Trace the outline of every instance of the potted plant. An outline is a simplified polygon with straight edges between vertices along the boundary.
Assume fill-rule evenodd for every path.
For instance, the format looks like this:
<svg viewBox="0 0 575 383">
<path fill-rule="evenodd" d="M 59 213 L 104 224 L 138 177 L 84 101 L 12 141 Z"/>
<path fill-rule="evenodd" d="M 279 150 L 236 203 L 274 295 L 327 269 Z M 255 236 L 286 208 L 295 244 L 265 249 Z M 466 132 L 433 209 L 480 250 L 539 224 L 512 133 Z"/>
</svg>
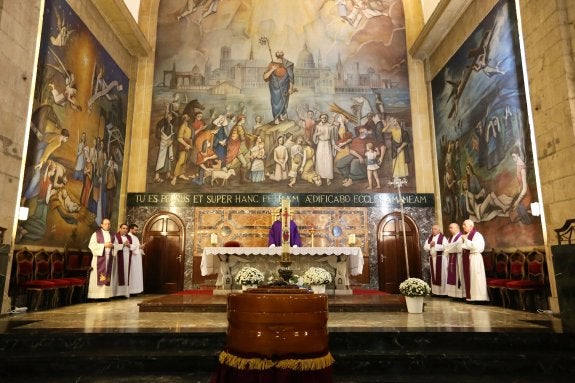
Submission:
<svg viewBox="0 0 575 383">
<path fill-rule="evenodd" d="M 311 267 L 304 273 L 303 278 L 303 283 L 310 286 L 315 293 L 325 293 L 325 285 L 332 281 L 332 277 L 330 273 L 324 269 L 319 267 Z"/>
<path fill-rule="evenodd" d="M 431 290 L 429 286 L 426 282 L 421 279 L 417 278 L 408 278 L 399 285 L 399 290 L 401 294 L 405 296 L 407 307 L 409 313 L 423 313 L 423 303 L 424 297 L 430 294 Z"/>
<path fill-rule="evenodd" d="M 248 266 L 246 266 L 239 270 L 235 277 L 236 282 L 242 285 L 242 290 L 246 290 L 247 288 L 251 288 L 256 286 L 264 280 L 264 276 L 262 272 L 256 268 Z"/>
</svg>

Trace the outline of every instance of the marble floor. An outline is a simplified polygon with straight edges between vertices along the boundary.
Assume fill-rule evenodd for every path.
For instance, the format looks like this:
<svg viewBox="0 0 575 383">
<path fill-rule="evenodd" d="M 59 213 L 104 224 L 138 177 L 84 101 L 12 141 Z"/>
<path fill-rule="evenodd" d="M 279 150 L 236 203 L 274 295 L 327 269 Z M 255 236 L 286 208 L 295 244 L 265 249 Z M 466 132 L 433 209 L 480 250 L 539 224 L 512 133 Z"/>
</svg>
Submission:
<svg viewBox="0 0 575 383">
<path fill-rule="evenodd" d="M 543 312 L 539 313 L 527 312 L 488 305 L 478 305 L 442 298 L 428 297 L 423 314 L 409 314 L 405 312 L 334 312 L 329 314 L 328 329 L 333 338 L 340 334 L 346 342 L 350 339 L 368 339 L 378 333 L 383 337 L 394 337 L 400 334 L 417 338 L 423 333 L 429 334 L 432 342 L 443 333 L 462 336 L 459 340 L 497 333 L 502 334 L 533 333 L 540 337 L 563 336 L 570 332 L 558 316 Z M 108 302 L 92 302 L 63 307 L 47 311 L 14 313 L 0 317 L 0 337 L 37 336 L 49 335 L 67 337 L 114 334 L 121 336 L 144 336 L 148 334 L 172 336 L 189 336 L 195 333 L 211 333 L 224 338 L 228 321 L 225 312 L 140 312 L 138 304 L 147 300 L 156 299 L 158 295 L 142 295 L 125 299 L 114 299 Z M 123 374 L 118 372 L 101 373 L 93 376 L 87 373 L 45 377 L 32 374 L 28 376 L 17 375 L 0 379 L 3 382 L 21 382 L 24 377 L 27 383 L 51 382 L 56 383 L 73 382 L 84 383 L 121 382 L 125 383 L 146 382 L 178 383 L 182 382 L 207 383 L 211 373 L 190 370 L 183 373 L 158 373 L 151 375 L 147 372 Z M 340 370 L 335 377 L 338 383 L 404 382 L 437 382 L 438 376 L 413 375 L 387 372 L 385 379 L 371 373 L 364 376 L 355 371 L 348 373 Z M 486 381 L 540 382 L 552 382 L 564 380 L 543 374 L 533 381 L 527 377 L 509 380 L 509 375 L 498 380 L 495 374 Z M 465 372 L 464 376 L 456 374 L 441 379 L 445 382 L 486 382 L 485 378 Z"/>
<path fill-rule="evenodd" d="M 13 332 L 51 332 L 56 331 L 64 333 L 73 332 L 89 333 L 116 332 L 161 332 L 170 333 L 193 332 L 218 332 L 225 333 L 227 325 L 226 312 L 205 313 L 183 312 L 140 312 L 138 304 L 144 301 L 157 298 L 157 295 L 142 295 L 125 299 L 114 299 L 108 302 L 92 302 L 57 308 L 52 310 L 11 314 L 0 317 L 0 333 Z M 380 331 L 384 332 L 409 331 L 451 332 L 458 331 L 466 332 L 549 331 L 559 333 L 564 331 L 561 320 L 552 314 L 527 312 L 488 305 L 478 305 L 441 298 L 427 297 L 423 314 L 410 314 L 403 312 L 334 312 L 329 314 L 328 327 L 329 332 Z"/>
</svg>

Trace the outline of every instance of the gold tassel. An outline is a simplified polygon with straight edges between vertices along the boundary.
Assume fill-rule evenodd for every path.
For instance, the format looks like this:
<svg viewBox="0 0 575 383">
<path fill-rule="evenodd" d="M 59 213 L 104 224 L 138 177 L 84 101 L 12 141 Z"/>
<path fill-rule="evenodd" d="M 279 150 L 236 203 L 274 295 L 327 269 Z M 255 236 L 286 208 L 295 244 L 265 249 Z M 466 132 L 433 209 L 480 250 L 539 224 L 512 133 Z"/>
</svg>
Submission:
<svg viewBox="0 0 575 383">
<path fill-rule="evenodd" d="M 275 362 L 266 359 L 254 358 L 244 358 L 233 355 L 224 351 L 222 351 L 219 356 L 219 360 L 220 364 L 221 364 L 236 368 L 240 370 L 244 370 L 248 369 L 253 370 L 267 370 L 273 368 L 275 364 Z"/>
<path fill-rule="evenodd" d="M 220 364 L 229 366 L 241 370 L 266 370 L 274 368 L 298 371 L 313 371 L 325 369 L 333 364 L 335 360 L 329 351 L 325 356 L 315 358 L 299 359 L 287 359 L 276 361 L 258 358 L 244 358 L 222 351 L 219 356 L 219 360 Z"/>
<path fill-rule="evenodd" d="M 281 360 L 277 362 L 276 367 L 280 369 L 287 369 L 301 371 L 308 371 L 321 370 L 326 368 L 332 365 L 335 361 L 332 355 L 329 353 L 324 356 L 315 358 L 303 359 L 289 359 Z"/>
</svg>

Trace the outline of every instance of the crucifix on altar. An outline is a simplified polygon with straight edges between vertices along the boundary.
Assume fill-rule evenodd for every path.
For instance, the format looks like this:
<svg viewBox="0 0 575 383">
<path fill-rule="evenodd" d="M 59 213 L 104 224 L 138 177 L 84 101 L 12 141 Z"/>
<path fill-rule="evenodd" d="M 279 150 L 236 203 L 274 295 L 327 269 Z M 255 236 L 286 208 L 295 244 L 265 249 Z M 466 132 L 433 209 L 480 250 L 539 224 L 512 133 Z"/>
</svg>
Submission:
<svg viewBox="0 0 575 383">
<path fill-rule="evenodd" d="M 282 261 L 289 261 L 290 237 L 290 200 L 286 198 L 282 200 L 281 216 L 282 226 Z"/>
<path fill-rule="evenodd" d="M 404 207 L 404 203 L 401 192 L 401 188 L 408 182 L 406 178 L 393 177 L 395 178 L 387 184 L 392 185 L 397 188 L 400 207 L 401 218 L 402 228 L 403 241 L 404 245 L 404 250 L 406 269 L 407 278 L 411 277 L 410 276 L 409 265 L 409 259 L 407 247 L 406 235 L 405 228 Z"/>
<path fill-rule="evenodd" d="M 281 215 L 282 232 L 281 237 L 281 243 L 282 249 L 280 263 L 281 266 L 278 272 L 285 282 L 289 284 L 289 280 L 293 274 L 293 272 L 290 268 L 292 263 L 290 260 L 290 227 L 291 221 L 290 200 L 286 198 L 282 200 Z"/>
</svg>

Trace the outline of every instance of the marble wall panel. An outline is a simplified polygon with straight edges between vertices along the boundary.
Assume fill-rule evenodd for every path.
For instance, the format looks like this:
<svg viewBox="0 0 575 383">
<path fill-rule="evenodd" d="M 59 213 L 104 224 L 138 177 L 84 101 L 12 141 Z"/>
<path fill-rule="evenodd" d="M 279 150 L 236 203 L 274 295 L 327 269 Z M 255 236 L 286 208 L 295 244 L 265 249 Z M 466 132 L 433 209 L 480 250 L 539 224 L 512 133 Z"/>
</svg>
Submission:
<svg viewBox="0 0 575 383">
<path fill-rule="evenodd" d="M 227 241 L 235 240 L 246 246 L 267 246 L 267 234 L 272 221 L 273 208 L 241 207 L 166 207 L 162 208 L 145 206 L 127 208 L 127 221 L 136 223 L 143 228 L 147 220 L 155 214 L 166 211 L 178 215 L 186 225 L 184 289 L 191 289 L 215 284 L 215 276 L 201 276 L 200 269 L 201 256 L 203 248 L 210 245 L 210 237 L 212 233 L 218 234 L 218 245 L 222 246 Z M 356 234 L 356 246 L 362 246 L 365 264 L 363 275 L 351 278 L 352 284 L 375 289 L 379 288 L 377 256 L 377 237 L 376 233 L 378 225 L 385 215 L 395 212 L 398 208 L 378 207 L 343 207 L 335 209 L 326 207 L 307 207 L 294 209 L 294 218 L 298 225 L 304 246 L 311 246 L 313 233 L 313 245 L 317 247 L 338 246 L 347 246 L 348 234 Z M 403 211 L 416 222 L 420 235 L 421 250 L 435 220 L 433 207 L 408 207 Z M 422 273 L 424 279 L 429 280 L 429 263 L 427 255 L 422 251 L 421 255 Z"/>
</svg>

